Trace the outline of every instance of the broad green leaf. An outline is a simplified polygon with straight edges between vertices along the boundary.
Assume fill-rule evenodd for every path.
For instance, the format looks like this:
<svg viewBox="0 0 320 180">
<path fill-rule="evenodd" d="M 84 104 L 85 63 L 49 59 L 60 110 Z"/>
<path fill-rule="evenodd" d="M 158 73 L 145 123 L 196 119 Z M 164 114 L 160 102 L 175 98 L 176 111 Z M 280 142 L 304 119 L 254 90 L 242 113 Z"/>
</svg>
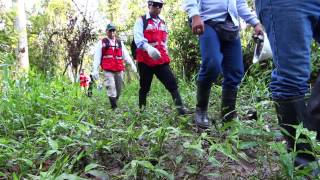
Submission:
<svg viewBox="0 0 320 180">
<path fill-rule="evenodd" d="M 153 170 L 157 173 L 155 174 L 160 174 L 160 175 L 165 177 L 169 179 L 170 180 L 174 180 L 174 176 L 171 174 L 170 174 L 166 171 L 162 169 L 156 168 Z"/>
<path fill-rule="evenodd" d="M 94 169 L 100 165 L 98 164 L 92 163 L 88 165 L 85 167 L 85 172 L 87 172 L 93 169 Z"/>
<path fill-rule="evenodd" d="M 30 167 L 34 166 L 33 165 L 33 162 L 31 160 L 23 158 L 19 158 L 16 160 L 24 162 Z"/>
<path fill-rule="evenodd" d="M 220 162 L 214 157 L 210 156 L 208 159 L 208 160 L 211 164 L 213 167 L 221 167 L 222 166 Z"/>
<path fill-rule="evenodd" d="M 13 176 L 13 180 L 19 180 L 19 178 L 15 172 L 14 172 L 12 176 Z"/>
<path fill-rule="evenodd" d="M 153 170 L 154 168 L 154 166 L 148 161 L 137 161 L 137 165 L 138 164 L 148 169 Z"/>
<path fill-rule="evenodd" d="M 57 141 L 55 141 L 50 138 L 48 139 L 49 147 L 50 145 L 51 149 L 56 150 L 58 150 L 58 145 Z"/>
<path fill-rule="evenodd" d="M 197 167 L 192 165 L 188 165 L 187 167 L 186 165 L 186 169 L 188 173 L 192 174 L 196 174 L 198 172 Z"/>
<path fill-rule="evenodd" d="M 239 149 L 247 149 L 255 147 L 259 144 L 258 143 L 253 141 L 247 142 L 240 141 L 239 144 Z"/>
</svg>

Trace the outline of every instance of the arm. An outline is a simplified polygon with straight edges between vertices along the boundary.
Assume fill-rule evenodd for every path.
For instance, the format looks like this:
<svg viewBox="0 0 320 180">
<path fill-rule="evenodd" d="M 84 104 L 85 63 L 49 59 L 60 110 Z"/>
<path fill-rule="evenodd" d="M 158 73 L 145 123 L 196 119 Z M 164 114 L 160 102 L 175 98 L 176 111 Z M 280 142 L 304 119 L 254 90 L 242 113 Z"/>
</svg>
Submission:
<svg viewBox="0 0 320 180">
<path fill-rule="evenodd" d="M 198 0 L 185 0 L 182 6 L 183 8 L 187 13 L 190 18 L 196 15 L 197 15 L 201 14 L 199 12 L 198 4 Z"/>
<path fill-rule="evenodd" d="M 128 51 L 122 41 L 121 40 L 122 51 L 122 55 L 123 59 L 127 62 L 126 63 L 130 64 L 131 68 L 134 72 L 137 72 L 137 69 L 131 57 L 130 56 Z"/>
<path fill-rule="evenodd" d="M 183 6 L 183 8 L 187 13 L 190 19 L 191 17 L 192 19 L 192 32 L 197 35 L 201 35 L 204 31 L 204 24 L 200 16 L 199 7 L 198 2 L 199 4 L 199 0 L 185 0 Z"/>
<path fill-rule="evenodd" d="M 245 0 L 237 0 L 236 4 L 237 8 L 238 14 L 241 18 L 245 20 L 245 22 L 252 25 L 253 26 L 254 26 L 260 23 L 256 15 L 252 12 L 251 11 L 247 4 Z"/>
<path fill-rule="evenodd" d="M 102 41 L 100 41 L 96 44 L 94 58 L 92 66 L 92 76 L 95 78 L 93 79 L 98 79 L 99 73 L 98 69 L 100 65 L 101 61 L 102 49 Z"/>
<path fill-rule="evenodd" d="M 256 36 L 262 34 L 263 36 L 263 29 L 261 24 L 257 18 L 258 17 L 254 14 L 256 13 L 251 12 L 245 0 L 237 0 L 237 10 L 240 17 L 244 19 L 247 23 L 251 24 L 254 28 L 254 35 Z"/>
<path fill-rule="evenodd" d="M 148 40 L 144 37 L 143 30 L 143 22 L 142 18 L 139 18 L 136 22 L 134 28 L 134 40 L 137 46 L 137 48 L 142 48 L 146 51 L 147 51 L 149 56 L 154 60 L 158 60 L 161 56 L 160 52 L 155 48 L 151 46 L 148 42 Z"/>
<path fill-rule="evenodd" d="M 144 48 L 145 44 L 148 44 L 148 41 L 145 37 L 144 39 L 143 30 L 143 22 L 141 16 L 136 22 L 134 26 L 134 40 L 137 46 L 137 48 Z"/>
</svg>

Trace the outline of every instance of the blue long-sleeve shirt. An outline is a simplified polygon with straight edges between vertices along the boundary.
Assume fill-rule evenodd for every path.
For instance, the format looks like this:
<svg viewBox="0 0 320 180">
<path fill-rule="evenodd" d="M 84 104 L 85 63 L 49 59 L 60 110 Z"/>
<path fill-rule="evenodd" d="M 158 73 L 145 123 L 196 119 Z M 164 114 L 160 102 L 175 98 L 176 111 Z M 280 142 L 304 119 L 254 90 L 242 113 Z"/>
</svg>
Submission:
<svg viewBox="0 0 320 180">
<path fill-rule="evenodd" d="M 232 20 L 236 26 L 240 26 L 239 25 L 238 17 L 240 16 L 243 20 L 244 18 L 245 22 L 250 24 L 254 26 L 255 25 L 259 23 L 259 21 L 254 13 L 250 11 L 250 9 L 247 4 L 245 0 L 185 0 L 183 5 L 183 9 L 187 12 L 189 17 L 193 17 L 195 15 L 200 15 L 203 21 L 210 20 L 220 21 L 224 21 L 227 17 L 228 13 L 229 13 L 232 19 Z"/>
</svg>

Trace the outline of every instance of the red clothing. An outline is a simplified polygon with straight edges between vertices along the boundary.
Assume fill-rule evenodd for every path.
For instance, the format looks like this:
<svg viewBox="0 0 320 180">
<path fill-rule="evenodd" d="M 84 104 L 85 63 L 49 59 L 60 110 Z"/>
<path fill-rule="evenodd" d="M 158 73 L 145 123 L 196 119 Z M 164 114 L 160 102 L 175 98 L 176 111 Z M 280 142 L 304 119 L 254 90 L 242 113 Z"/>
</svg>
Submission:
<svg viewBox="0 0 320 180">
<path fill-rule="evenodd" d="M 161 20 L 157 27 L 151 18 L 147 21 L 148 26 L 147 27 L 143 32 L 144 33 L 144 37 L 147 39 L 149 44 L 154 47 L 160 52 L 161 56 L 161 58 L 157 60 L 153 60 L 148 54 L 147 52 L 140 48 L 137 49 L 136 54 L 136 58 L 138 62 L 142 62 L 150 66 L 154 66 L 163 64 L 171 62 L 167 52 L 165 45 L 166 40 L 168 35 L 166 31 L 165 21 Z"/>
<path fill-rule="evenodd" d="M 115 72 L 124 71 L 125 67 L 123 58 L 122 57 L 122 51 L 121 42 L 118 40 L 116 40 L 116 42 L 114 46 L 111 46 L 109 40 L 106 38 L 105 37 L 102 41 L 102 49 L 101 64 L 101 68 L 104 70 L 112 71 Z"/>
<path fill-rule="evenodd" d="M 83 87 L 88 87 L 89 85 L 89 80 L 90 78 L 86 75 L 84 73 L 80 73 L 80 86 Z"/>
</svg>

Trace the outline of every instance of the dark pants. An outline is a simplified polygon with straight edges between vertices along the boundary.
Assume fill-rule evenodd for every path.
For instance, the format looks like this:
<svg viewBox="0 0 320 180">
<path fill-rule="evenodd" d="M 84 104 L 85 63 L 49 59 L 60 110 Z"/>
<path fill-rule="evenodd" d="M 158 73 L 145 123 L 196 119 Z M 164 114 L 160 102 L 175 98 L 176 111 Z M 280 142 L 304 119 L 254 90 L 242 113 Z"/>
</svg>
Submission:
<svg viewBox="0 0 320 180">
<path fill-rule="evenodd" d="M 149 91 L 150 91 L 150 87 L 152 82 L 153 76 L 154 75 L 158 78 L 165 87 L 171 94 L 175 92 L 178 88 L 176 79 L 170 68 L 169 64 L 165 64 L 159 65 L 152 67 L 147 65 L 143 63 L 138 63 L 138 67 L 140 79 L 139 101 L 139 107 L 146 105 L 146 97 Z"/>
</svg>

